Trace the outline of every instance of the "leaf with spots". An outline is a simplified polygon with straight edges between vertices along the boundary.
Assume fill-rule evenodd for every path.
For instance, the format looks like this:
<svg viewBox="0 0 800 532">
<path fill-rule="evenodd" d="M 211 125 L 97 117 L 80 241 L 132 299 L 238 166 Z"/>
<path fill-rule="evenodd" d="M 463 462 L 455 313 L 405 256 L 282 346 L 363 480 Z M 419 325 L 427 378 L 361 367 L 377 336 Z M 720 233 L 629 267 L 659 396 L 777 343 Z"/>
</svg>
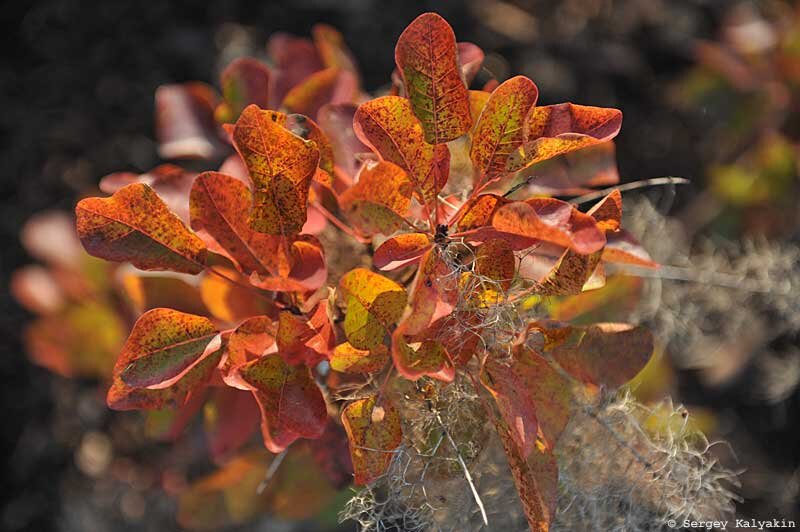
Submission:
<svg viewBox="0 0 800 532">
<path fill-rule="evenodd" d="M 530 528 L 531 532 L 548 532 L 556 511 L 558 491 L 558 465 L 554 454 L 552 450 L 536 448 L 526 457 L 521 453 L 514 440 L 507 424 L 501 419 L 495 419 L 495 425 L 507 457 L 509 465 L 524 512 Z"/>
<path fill-rule="evenodd" d="M 152 188 L 170 209 L 174 213 L 183 221 L 188 224 L 189 220 L 189 193 L 197 174 L 186 170 L 178 166 L 170 164 L 162 164 L 144 173 L 140 174 L 129 172 L 117 172 L 104 176 L 99 183 L 100 190 L 107 194 L 113 194 L 125 186 L 134 183 L 144 183 Z"/>
<path fill-rule="evenodd" d="M 223 123 L 235 122 L 243 110 L 249 105 L 254 104 L 261 108 L 269 108 L 269 90 L 271 73 L 268 67 L 257 60 L 249 57 L 242 57 L 236 59 L 229 64 L 221 74 L 221 85 L 224 102 L 216 107 L 215 116 L 218 122 Z"/>
<path fill-rule="evenodd" d="M 272 452 L 277 453 L 282 451 L 293 442 L 300 438 L 312 439 L 320 436 L 324 430 L 327 419 L 326 405 L 321 392 L 309 370 L 304 366 L 291 366 L 278 354 L 269 354 L 246 364 L 238 369 L 241 380 L 253 393 L 260 408 L 262 419 L 261 428 L 265 446 Z"/>
<path fill-rule="evenodd" d="M 567 153 L 606 142 L 616 137 L 621 127 L 622 119 L 621 111 L 611 108 L 603 108 L 577 105 L 569 103 L 533 108 L 526 118 L 523 131 L 524 142 L 508 159 L 508 171 L 517 171 L 539 162 Z"/>
<path fill-rule="evenodd" d="M 523 76 L 516 76 L 504 82 L 493 91 L 484 106 L 477 123 L 472 130 L 472 144 L 470 154 L 475 170 L 477 188 L 500 178 L 508 173 L 507 166 L 508 159 L 523 143 L 523 126 L 526 116 L 536 103 L 539 91 L 533 81 Z"/>
<path fill-rule="evenodd" d="M 374 396 L 351 402 L 342 412 L 342 422 L 348 436 L 351 457 L 355 475 L 355 484 L 365 485 L 381 476 L 387 469 L 393 457 L 393 451 L 399 447 L 402 441 L 402 428 L 399 414 L 392 404 L 386 398 L 379 400 Z"/>
<path fill-rule="evenodd" d="M 247 186 L 236 178 L 216 172 L 204 172 L 197 177 L 191 191 L 190 202 L 191 226 L 211 250 L 229 258 L 245 276 L 254 272 L 267 276 L 279 276 L 279 268 L 276 262 L 276 256 L 281 245 L 281 237 L 258 232 L 251 228 L 247 220 L 247 213 L 252 202 L 252 194 Z"/>
<path fill-rule="evenodd" d="M 276 327 L 272 319 L 267 316 L 256 316 L 245 320 L 235 328 L 228 338 L 227 351 L 227 358 L 224 369 L 229 370 L 234 369 L 259 358 L 269 351 L 274 351 L 276 331 Z"/>
<path fill-rule="evenodd" d="M 542 295 L 576 295 L 582 292 L 586 284 L 599 265 L 602 251 L 583 255 L 567 249 L 544 279 L 540 281 L 536 293 Z"/>
<path fill-rule="evenodd" d="M 347 217 L 356 228 L 366 234 L 384 233 L 388 235 L 403 227 L 411 203 L 412 185 L 405 171 L 398 166 L 387 161 L 368 161 L 362 167 L 356 183 L 341 195 L 340 204 Z"/>
<path fill-rule="evenodd" d="M 114 374 L 129 386 L 140 388 L 156 386 L 173 380 L 199 361 L 207 352 L 209 345 L 219 332 L 209 319 L 201 316 L 187 314 L 164 308 L 158 308 L 144 313 L 136 322 L 125 344 L 118 360 L 118 366 Z"/>
<path fill-rule="evenodd" d="M 602 249 L 606 242 L 604 232 L 599 229 L 595 220 L 589 215 L 580 212 L 569 203 L 552 198 L 536 198 L 523 202 L 512 202 L 496 210 L 492 218 L 492 225 L 497 231 L 553 243 L 582 254 L 589 254 Z"/>
<path fill-rule="evenodd" d="M 401 325 L 407 335 L 416 335 L 422 332 L 433 322 L 451 313 L 455 305 L 459 292 L 458 279 L 451 267 L 445 261 L 441 252 L 436 246 L 426 252 L 421 261 L 412 285 L 409 301 L 410 311 L 404 318 Z"/>
<path fill-rule="evenodd" d="M 432 212 L 437 200 L 437 195 L 446 183 L 449 173 L 450 153 L 446 145 L 432 145 L 426 141 L 422 127 L 411 111 L 411 105 L 407 99 L 396 96 L 384 96 L 362 103 L 358 108 L 353 119 L 353 125 L 356 136 L 385 160 L 394 163 L 407 171 L 417 197 Z"/>
<path fill-rule="evenodd" d="M 425 253 L 432 245 L 430 238 L 426 233 L 405 233 L 390 238 L 383 242 L 375 251 L 373 255 L 373 264 L 379 269 L 386 271 L 394 270 L 406 266 L 417 263 Z"/>
<path fill-rule="evenodd" d="M 614 232 L 620 229 L 622 221 L 622 197 L 619 189 L 615 189 L 590 209 L 587 214 L 593 217 L 596 221 L 599 229 L 606 232 Z"/>
<path fill-rule="evenodd" d="M 403 78 L 405 89 L 414 113 L 422 124 L 426 141 L 431 144 L 441 144 L 455 139 L 468 132 L 472 125 L 469 102 L 468 91 L 459 71 L 456 42 L 452 28 L 442 17 L 434 13 L 424 13 L 415 19 L 400 35 L 395 50 L 395 60 Z"/>
<path fill-rule="evenodd" d="M 138 268 L 148 270 L 167 270 L 196 274 L 204 269 L 206 248 L 201 239 L 191 232 L 176 215 L 172 213 L 164 203 L 150 187 L 141 183 L 133 183 L 122 188 L 109 198 L 85 198 L 76 205 L 77 231 L 83 245 L 89 254 L 111 261 L 120 262 L 128 261 Z"/>
<path fill-rule="evenodd" d="M 444 382 L 452 382 L 455 377 L 455 370 L 450 355 L 442 344 L 435 340 L 424 339 L 419 341 L 408 338 L 405 334 L 405 328 L 401 325 L 394 332 L 392 336 L 392 356 L 395 367 L 400 375 L 411 380 L 417 380 L 425 375 Z"/>
<path fill-rule="evenodd" d="M 129 366 L 130 358 L 126 353 L 130 354 L 133 350 L 128 350 L 126 345 L 114 368 L 114 377 L 107 395 L 107 403 L 110 408 L 115 410 L 152 409 L 161 409 L 167 406 L 179 407 L 185 404 L 193 394 L 199 392 L 209 381 L 219 365 L 225 349 L 225 337 L 216 336 L 220 341 L 213 339 L 192 365 L 171 379 L 152 387 L 136 387 L 126 384 L 119 375 Z M 154 338 L 153 334 L 148 335 L 147 331 L 143 331 L 142 338 Z M 169 309 L 157 309 L 149 312 L 155 312 Z"/>
<path fill-rule="evenodd" d="M 242 112 L 233 130 L 233 141 L 248 170 L 253 186 L 254 199 L 250 214 L 249 224 L 254 230 L 275 235 L 293 235 L 299 232 L 305 223 L 309 188 L 319 162 L 320 153 L 314 142 L 305 140 L 293 134 L 281 125 L 283 114 L 262 110 L 252 104 Z"/>
<path fill-rule="evenodd" d="M 377 372 L 384 367 L 389 359 L 389 350 L 384 344 L 380 344 L 369 350 L 365 350 L 354 348 L 348 341 L 336 346 L 331 355 L 330 364 L 332 369 L 339 372 L 361 374 Z"/>
<path fill-rule="evenodd" d="M 524 458 L 534 451 L 539 433 L 548 449 L 553 448 L 564 429 L 571 414 L 572 391 L 570 383 L 540 355 L 522 346 L 516 346 L 510 357 L 499 353 L 491 353 L 486 359 L 481 370 L 481 381 L 494 397 L 501 415 L 511 431 L 513 439 Z"/>
<path fill-rule="evenodd" d="M 363 268 L 357 268 L 342 276 L 339 285 L 346 301 L 346 310 L 343 328 L 349 342 L 355 348 L 368 350 L 377 347 L 383 340 L 389 328 L 399 320 L 406 306 L 407 294 L 404 288 L 392 280 Z"/>
<path fill-rule="evenodd" d="M 328 300 L 324 299 L 318 303 L 314 309 L 306 315 L 296 314 L 288 310 L 281 311 L 278 320 L 277 339 L 278 351 L 289 364 L 304 364 L 311 367 L 328 357 L 333 348 L 336 338 L 328 311 Z"/>
</svg>

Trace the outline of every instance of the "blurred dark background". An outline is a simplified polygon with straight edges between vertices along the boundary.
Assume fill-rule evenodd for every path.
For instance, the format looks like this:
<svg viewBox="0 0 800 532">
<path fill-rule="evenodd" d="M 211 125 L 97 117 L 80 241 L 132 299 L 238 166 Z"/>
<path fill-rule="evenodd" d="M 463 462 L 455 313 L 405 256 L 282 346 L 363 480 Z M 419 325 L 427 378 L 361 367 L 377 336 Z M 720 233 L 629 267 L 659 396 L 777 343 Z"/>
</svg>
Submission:
<svg viewBox="0 0 800 532">
<path fill-rule="evenodd" d="M 54 420 L 65 415 L 63 403 L 93 392 L 90 383 L 68 383 L 27 362 L 18 334 L 28 315 L 11 301 L 6 284 L 10 271 L 30 261 L 17 240 L 21 224 L 35 211 L 52 208 L 70 210 L 80 194 L 91 191 L 100 177 L 114 170 L 144 171 L 158 163 L 153 135 L 153 92 L 159 84 L 198 79 L 215 84 L 223 62 L 238 53 L 262 53 L 268 35 L 279 30 L 306 36 L 315 22 L 326 22 L 341 30 L 358 61 L 368 91 L 385 86 L 393 67 L 393 47 L 399 33 L 417 14 L 434 9 L 450 22 L 460 40 L 476 42 L 490 55 L 487 66 L 501 79 L 514 72 L 530 76 L 539 85 L 542 104 L 564 101 L 622 108 L 625 119 L 617 150 L 623 180 L 672 175 L 695 179 L 705 170 L 696 146 L 704 131 L 705 116 L 679 112 L 670 105 L 665 88 L 691 66 L 693 39 L 713 37 L 728 2 L 707 0 L 635 0 L 386 2 L 375 0 L 298 0 L 291 2 L 87 1 L 45 0 L 36 2 L 4 2 L 1 11 L 6 27 L 0 72 L 2 147 L 0 182 L 0 228 L 3 244 L 0 318 L 2 390 L 2 455 L 8 462 L 2 478 L 3 501 L 0 507 L 0 530 L 74 530 L 63 517 L 62 478 L 81 479 L 74 466 L 75 440 L 54 437 Z M 692 193 L 690 188 L 679 193 L 679 202 Z M 109 414 L 95 411 L 98 424 Z"/>
</svg>

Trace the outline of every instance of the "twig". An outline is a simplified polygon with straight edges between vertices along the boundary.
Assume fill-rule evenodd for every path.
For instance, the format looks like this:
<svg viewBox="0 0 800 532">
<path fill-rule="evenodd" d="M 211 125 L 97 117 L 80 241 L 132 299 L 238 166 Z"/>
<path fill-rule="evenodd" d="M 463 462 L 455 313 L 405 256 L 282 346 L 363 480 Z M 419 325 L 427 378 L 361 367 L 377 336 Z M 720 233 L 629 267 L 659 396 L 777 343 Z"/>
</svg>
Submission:
<svg viewBox="0 0 800 532">
<path fill-rule="evenodd" d="M 468 468 L 456 444 L 443 422 L 438 411 L 436 414 L 436 418 L 448 440 L 455 451 L 459 462 L 464 472 L 465 476 L 477 505 L 478 505 L 484 523 L 488 528 L 488 518 L 482 501 L 478 493 Z"/>
<path fill-rule="evenodd" d="M 616 189 L 622 192 L 652 186 L 687 184 L 692 183 L 688 180 L 680 177 L 667 176 L 669 177 L 661 177 L 642 180 L 611 187 L 593 192 L 572 199 L 568 202 L 575 204 L 580 204 L 590 202 L 601 198 Z"/>
<path fill-rule="evenodd" d="M 285 449 L 275 457 L 270 464 L 265 474 L 265 478 L 261 482 L 257 488 L 257 494 L 261 495 L 267 487 L 270 481 L 277 471 L 286 456 L 288 449 Z"/>
</svg>

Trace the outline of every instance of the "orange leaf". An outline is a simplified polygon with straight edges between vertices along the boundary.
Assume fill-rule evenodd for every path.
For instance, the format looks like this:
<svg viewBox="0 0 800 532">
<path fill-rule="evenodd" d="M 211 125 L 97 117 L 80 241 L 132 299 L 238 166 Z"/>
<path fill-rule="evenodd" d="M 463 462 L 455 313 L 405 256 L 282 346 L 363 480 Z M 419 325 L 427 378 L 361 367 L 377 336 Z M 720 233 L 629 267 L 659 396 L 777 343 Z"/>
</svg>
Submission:
<svg viewBox="0 0 800 532">
<path fill-rule="evenodd" d="M 387 271 L 397 269 L 418 262 L 425 252 L 430 248 L 431 244 L 430 237 L 424 233 L 405 233 L 388 239 L 381 244 L 375 251 L 373 255 L 373 264 L 379 269 Z"/>
<path fill-rule="evenodd" d="M 476 173 L 476 187 L 482 186 L 503 176 L 508 173 L 507 164 L 509 156 L 523 144 L 523 126 L 526 116 L 538 99 L 538 90 L 533 81 L 523 76 L 517 76 L 504 82 L 492 92 L 481 113 L 479 119 L 472 132 L 472 144 L 470 154 Z"/>
<path fill-rule="evenodd" d="M 285 129 L 279 122 L 283 121 L 282 115 L 260 109 L 252 104 L 242 112 L 233 131 L 233 141 L 248 169 L 254 189 L 254 200 L 250 216 L 250 226 L 257 231 L 277 235 L 292 235 L 298 233 L 305 223 L 309 187 L 319 162 L 320 152 L 313 142 L 304 140 Z"/>
<path fill-rule="evenodd" d="M 505 290 L 509 288 L 516 272 L 516 264 L 515 257 L 510 245 L 506 240 L 500 239 L 494 239 L 486 242 L 479 247 L 476 254 L 474 269 L 475 274 L 487 277 L 499 283 L 500 287 Z"/>
<path fill-rule="evenodd" d="M 453 140 L 468 132 L 472 124 L 468 93 L 459 71 L 455 36 L 451 27 L 442 17 L 434 13 L 424 13 L 415 19 L 400 35 L 395 50 L 396 63 L 403 76 L 405 88 L 414 113 L 421 122 L 427 143 L 440 144 Z"/>
<path fill-rule="evenodd" d="M 265 445 L 270 452 L 279 453 L 298 438 L 312 439 L 321 436 L 327 421 L 326 405 L 321 392 L 308 368 L 301 366 L 289 366 L 280 355 L 270 354 L 248 363 L 238 369 L 241 379 L 253 392 L 260 409 L 262 418 L 261 430 Z"/>
<path fill-rule="evenodd" d="M 357 69 L 354 58 L 351 53 L 347 48 L 343 37 L 339 31 L 332 27 L 326 24 L 318 23 L 313 26 L 311 30 L 313 40 L 324 65 L 327 67 L 336 67 L 350 72 L 357 76 Z"/>
<path fill-rule="evenodd" d="M 501 420 L 496 420 L 496 427 L 505 451 L 515 483 L 531 532 L 548 532 L 556 510 L 558 490 L 558 465 L 552 450 L 542 450 L 535 448 L 526 458 L 521 454 L 512 437 L 508 426 Z"/>
<path fill-rule="evenodd" d="M 513 202 L 498 209 L 492 219 L 492 226 L 499 231 L 530 238 L 551 242 L 583 254 L 588 254 L 599 250 L 607 243 L 604 235 L 592 217 L 577 210 L 571 204 L 552 198 L 536 198 L 525 202 Z"/>
<path fill-rule="evenodd" d="M 436 205 L 438 192 L 443 188 L 448 178 L 450 155 L 447 146 L 439 145 L 435 146 L 426 142 L 422 127 L 412 114 L 410 104 L 407 99 L 395 96 L 384 96 L 366 102 L 360 105 L 353 118 L 354 131 L 358 138 L 386 160 L 396 164 L 408 172 L 418 199 L 431 210 Z"/>
<path fill-rule="evenodd" d="M 610 232 L 616 231 L 620 228 L 622 220 L 622 197 L 619 189 L 615 189 L 590 209 L 587 214 L 593 217 L 597 222 L 598 228 L 603 231 Z"/>
<path fill-rule="evenodd" d="M 285 245 L 278 246 L 273 259 L 277 265 L 277 276 L 271 276 L 261 277 L 256 271 L 251 274 L 249 282 L 253 285 L 264 290 L 304 292 L 316 290 L 325 283 L 327 276 L 327 267 L 325 262 L 324 251 L 318 239 L 310 235 L 300 235 L 293 238 L 286 238 Z"/>
<path fill-rule="evenodd" d="M 523 189 L 527 196 L 540 195 L 558 196 L 565 195 L 582 195 L 593 191 L 590 187 L 600 187 L 614 185 L 620 182 L 616 159 L 616 149 L 613 141 L 608 141 L 573 152 L 566 153 L 545 161 L 540 162 L 524 170 L 520 175 L 524 180 L 531 176 L 536 177 Z"/>
<path fill-rule="evenodd" d="M 109 198 L 85 198 L 76 205 L 77 226 L 78 236 L 89 254 L 111 261 L 129 261 L 141 269 L 167 269 L 180 272 L 197 274 L 203 270 L 206 252 L 204 243 L 186 227 L 168 208 L 149 186 L 139 183 L 134 183 L 124 187 Z"/>
<path fill-rule="evenodd" d="M 342 422 L 348 436 L 351 457 L 355 475 L 355 483 L 361 485 L 368 484 L 382 475 L 388 467 L 393 457 L 393 451 L 402 443 L 402 430 L 400 417 L 392 404 L 385 398 L 379 402 L 374 396 L 352 402 L 345 407 L 342 413 Z"/>
<path fill-rule="evenodd" d="M 381 233 L 389 235 L 402 227 L 411 202 L 412 186 L 405 171 L 395 164 L 385 161 L 372 162 L 368 161 L 361 167 L 356 184 L 343 193 L 339 201 L 342 208 L 355 227 L 367 234 Z"/>
<path fill-rule="evenodd" d="M 234 369 L 261 357 L 276 344 L 275 340 L 276 330 L 272 319 L 266 316 L 257 316 L 245 320 L 229 335 L 228 339 L 226 368 Z"/>
<path fill-rule="evenodd" d="M 104 176 L 99 183 L 100 190 L 107 194 L 112 194 L 127 185 L 133 183 L 143 183 L 151 187 L 172 211 L 188 224 L 189 218 L 189 192 L 197 174 L 171 164 L 162 164 L 142 174 L 127 172 L 117 172 Z"/>
<path fill-rule="evenodd" d="M 327 136 L 316 122 L 304 115 L 300 114 L 292 114 L 287 116 L 284 126 L 290 131 L 296 135 L 304 139 L 313 141 L 316 145 L 320 152 L 319 168 L 327 174 L 324 178 L 324 184 L 329 188 L 331 188 L 334 175 L 334 154 L 332 145 Z M 319 181 L 319 172 L 315 176 L 315 181 Z"/>
<path fill-rule="evenodd" d="M 208 312 L 202 300 L 199 288 L 195 283 L 191 283 L 177 276 L 143 274 L 132 269 L 132 271 L 122 271 L 118 273 L 121 285 L 124 293 L 136 315 L 140 315 L 146 311 L 161 307 L 165 307 L 187 313 L 204 315 Z"/>
<path fill-rule="evenodd" d="M 200 286 L 201 297 L 210 314 L 215 318 L 224 322 L 233 323 L 249 317 L 265 314 L 275 315 L 275 307 L 262 297 L 255 297 L 252 291 L 246 288 L 248 280 L 242 277 L 233 269 L 216 267 L 215 270 L 229 279 L 236 280 L 237 284 L 233 284 L 229 281 L 216 275 L 208 274 L 201 279 Z"/>
<path fill-rule="evenodd" d="M 528 115 L 524 124 L 524 143 L 508 160 L 508 171 L 516 171 L 541 161 L 566 153 L 611 140 L 618 134 L 622 121 L 622 114 L 618 109 L 583 106 L 568 103 L 549 106 L 535 107 Z"/>
<path fill-rule="evenodd" d="M 280 105 L 288 91 L 315 72 L 325 68 L 316 48 L 310 39 L 298 37 L 282 32 L 276 32 L 271 35 L 267 43 L 267 51 L 273 62 L 275 67 L 272 73 L 270 91 L 270 103 L 269 108 L 277 109 Z"/>
<path fill-rule="evenodd" d="M 315 118 L 320 108 L 324 105 L 330 103 L 334 104 L 350 102 L 354 101 L 358 93 L 358 80 L 352 72 L 335 67 L 331 67 L 314 73 L 290 90 L 283 99 L 282 107 L 284 107 L 293 113 L 298 113 Z"/>
<path fill-rule="evenodd" d="M 458 294 L 458 280 L 454 272 L 444 261 L 441 253 L 438 248 L 434 247 L 426 252 L 421 261 L 411 289 L 409 301 L 410 311 L 403 320 L 402 325 L 405 334 L 416 335 L 420 333 L 436 320 L 451 313 L 454 307 Z"/>
<path fill-rule="evenodd" d="M 537 294 L 544 295 L 576 295 L 581 293 L 600 262 L 601 252 L 596 252 L 586 255 L 579 254 L 571 250 L 566 250 L 546 277 L 540 282 L 540 286 L 537 290 Z"/>
</svg>

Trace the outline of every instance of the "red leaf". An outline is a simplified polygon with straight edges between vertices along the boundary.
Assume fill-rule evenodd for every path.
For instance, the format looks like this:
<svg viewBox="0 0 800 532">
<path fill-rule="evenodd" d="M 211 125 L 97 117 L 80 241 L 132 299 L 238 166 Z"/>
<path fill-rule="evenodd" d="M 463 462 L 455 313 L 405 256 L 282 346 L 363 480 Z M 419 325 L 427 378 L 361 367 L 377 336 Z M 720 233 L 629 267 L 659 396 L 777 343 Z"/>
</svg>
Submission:
<svg viewBox="0 0 800 532">
<path fill-rule="evenodd" d="M 335 342 L 335 334 L 327 309 L 329 300 L 325 299 L 319 302 L 308 318 L 302 315 L 297 315 L 288 310 L 282 311 L 279 316 L 276 341 L 278 345 L 278 350 L 282 357 L 290 364 L 303 364 L 312 367 L 329 356 Z"/>
<path fill-rule="evenodd" d="M 395 367 L 400 375 L 411 380 L 416 380 L 424 376 L 428 376 L 446 382 L 452 382 L 455 377 L 455 371 L 450 355 L 439 341 L 431 340 L 413 341 L 405 336 L 405 328 L 402 323 L 392 334 L 392 355 Z"/>
<path fill-rule="evenodd" d="M 610 232 L 616 231 L 620 228 L 622 221 L 622 197 L 619 189 L 615 189 L 589 210 L 587 214 L 593 217 L 597 222 L 598 228 L 603 231 Z"/>
<path fill-rule="evenodd" d="M 467 86 L 472 82 L 479 72 L 482 66 L 484 59 L 484 53 L 482 49 L 473 43 L 467 42 L 458 42 L 457 47 L 458 60 L 460 67 L 460 71 L 465 81 Z"/>
<path fill-rule="evenodd" d="M 353 467 L 348 448 L 346 433 L 343 428 L 332 420 L 329 421 L 324 432 L 319 439 L 310 440 L 308 444 L 313 460 L 325 474 L 334 489 L 340 490 L 352 482 L 353 474 Z"/>
<path fill-rule="evenodd" d="M 180 272 L 197 274 L 203 270 L 206 252 L 204 243 L 186 227 L 167 207 L 151 188 L 141 183 L 135 183 L 124 187 L 109 198 L 85 198 L 76 205 L 77 232 L 88 253 L 110 261 L 129 261 L 141 269 L 167 269 Z"/>
<path fill-rule="evenodd" d="M 270 103 L 269 108 L 277 109 L 280 105 L 288 91 L 313 73 L 322 69 L 323 65 L 322 61 L 315 46 L 309 39 L 297 37 L 283 32 L 278 32 L 271 35 L 267 44 L 267 50 L 275 65 L 271 78 L 270 95 Z"/>
<path fill-rule="evenodd" d="M 572 391 L 570 383 L 541 356 L 529 350 L 517 347 L 509 359 L 493 352 L 486 358 L 481 373 L 481 381 L 492 394 L 517 446 L 525 459 L 533 450 L 537 440 L 537 434 L 541 433 L 548 448 L 552 450 L 568 422 L 571 412 Z"/>
<path fill-rule="evenodd" d="M 221 462 L 228 458 L 246 444 L 259 425 L 260 415 L 258 406 L 251 393 L 229 387 L 220 387 L 214 389 L 213 395 L 210 401 L 206 403 L 204 410 L 205 432 L 211 455 L 215 462 Z"/>
<path fill-rule="evenodd" d="M 596 385 L 611 388 L 618 388 L 635 377 L 649 361 L 653 351 L 653 336 L 647 328 L 617 323 L 600 323 L 581 329 L 567 342 L 552 351 L 553 357 L 565 370 L 580 380 Z"/>
<path fill-rule="evenodd" d="M 221 148 L 217 126 L 214 117 L 214 110 L 217 104 L 218 97 L 213 89 L 204 83 L 193 82 L 182 84 L 163 85 L 157 88 L 155 96 L 155 123 L 156 133 L 159 143 L 159 154 L 162 159 L 189 158 L 211 159 L 216 156 Z"/>
<path fill-rule="evenodd" d="M 224 103 L 217 107 L 215 115 L 219 122 L 234 122 L 245 108 L 249 105 L 254 104 L 262 108 L 269 108 L 270 69 L 255 59 L 246 57 L 236 59 L 229 64 L 221 74 L 221 85 Z"/>
<path fill-rule="evenodd" d="M 280 355 L 266 355 L 239 368 L 241 379 L 250 387 L 259 405 L 262 418 L 261 430 L 265 445 L 270 452 L 279 453 L 298 438 L 314 439 L 321 436 L 327 421 L 327 412 L 325 402 L 321 392 L 309 370 L 302 366 L 289 366 Z"/>
<path fill-rule="evenodd" d="M 416 18 L 399 37 L 395 51 L 396 63 L 403 76 L 406 91 L 414 113 L 422 124 L 426 141 L 431 144 L 441 144 L 459 137 L 468 132 L 472 124 L 469 108 L 468 92 L 459 72 L 455 36 L 451 27 L 442 17 L 434 13 L 425 13 Z"/>
<path fill-rule="evenodd" d="M 373 263 L 378 269 L 388 271 L 417 263 L 431 245 L 430 237 L 426 234 L 422 233 L 405 233 L 385 240 L 376 250 L 373 255 Z"/>
</svg>

